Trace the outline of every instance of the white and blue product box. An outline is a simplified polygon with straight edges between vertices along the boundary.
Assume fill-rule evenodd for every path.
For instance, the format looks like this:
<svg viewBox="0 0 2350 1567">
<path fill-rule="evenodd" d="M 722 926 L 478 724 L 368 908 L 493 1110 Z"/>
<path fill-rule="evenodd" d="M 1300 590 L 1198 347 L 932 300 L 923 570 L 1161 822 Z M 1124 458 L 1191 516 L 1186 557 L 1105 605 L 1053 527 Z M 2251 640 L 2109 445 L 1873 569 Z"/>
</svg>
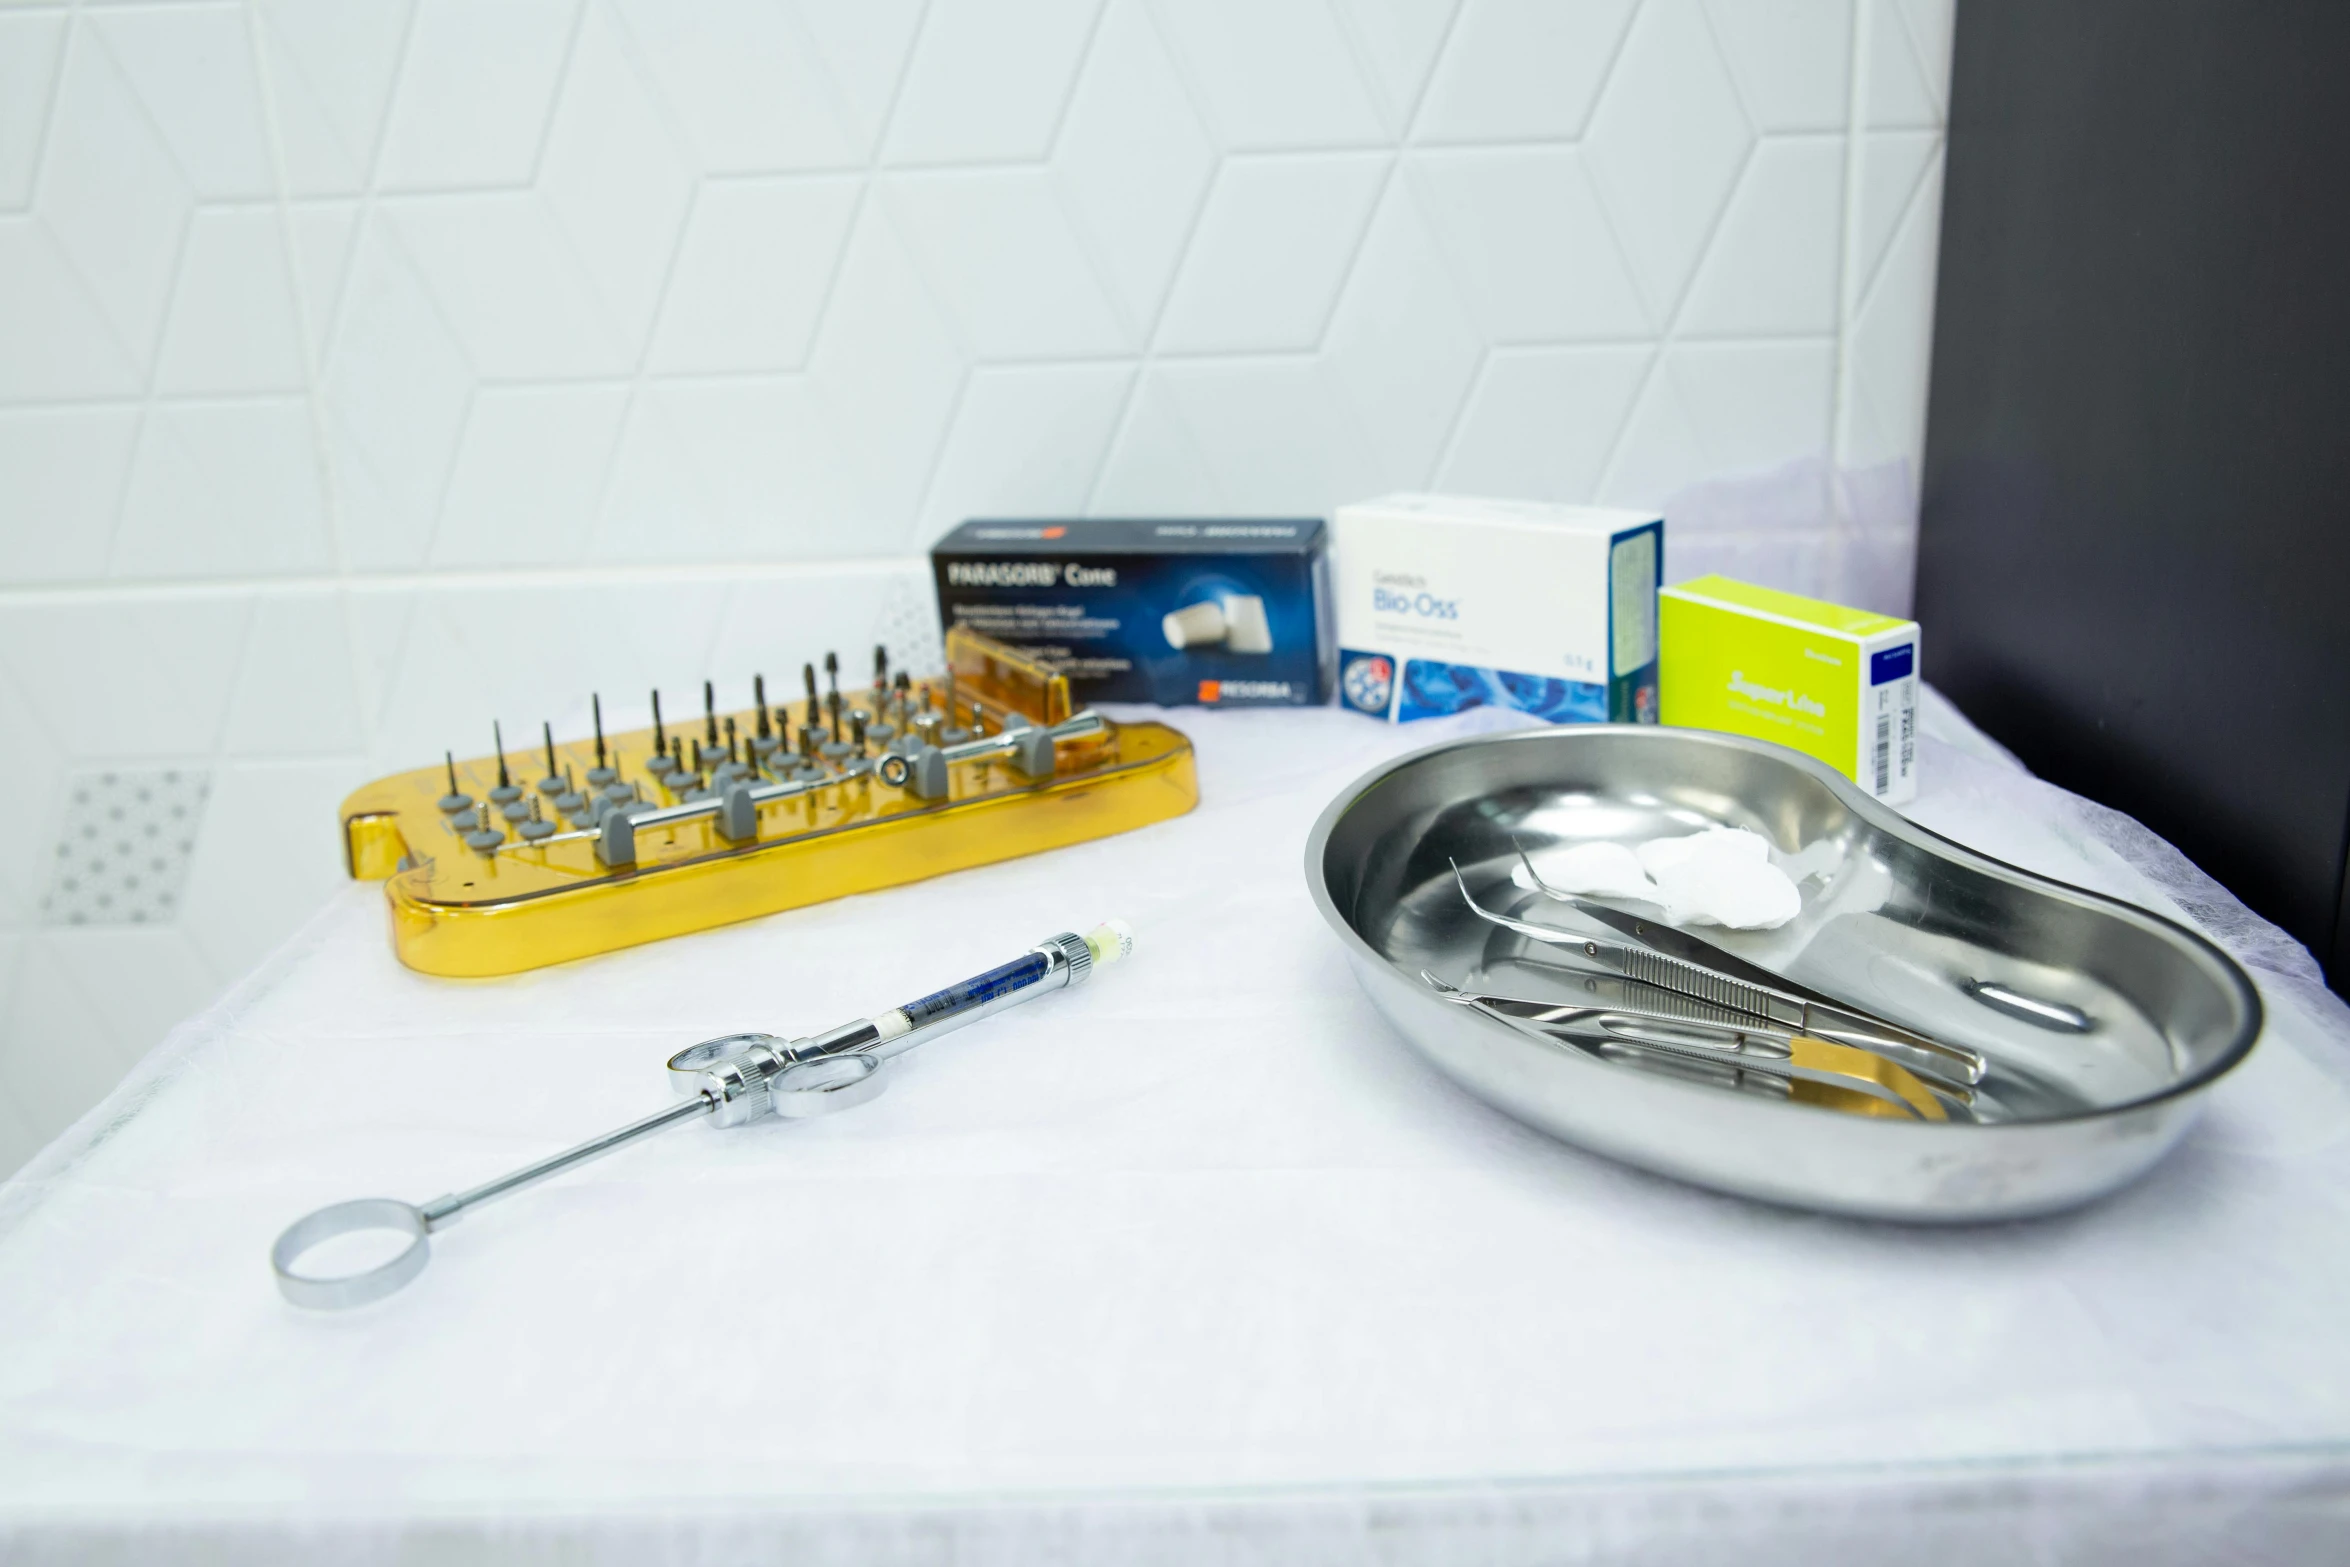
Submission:
<svg viewBox="0 0 2350 1567">
<path fill-rule="evenodd" d="M 935 544 L 931 559 L 942 620 L 1039 655 L 1068 677 L 1075 700 L 1218 706 L 1317 705 L 1327 700 L 1333 673 L 1326 524 L 1320 519 L 971 520 Z"/>
<path fill-rule="evenodd" d="M 1489 705 L 1518 709 L 1554 722 L 1658 722 L 1658 596 L 1663 552 L 1663 518 L 1652 512 L 1403 493 L 1340 508 L 1332 522 L 1340 701 L 1350 709 L 1400 722 Z"/>
</svg>

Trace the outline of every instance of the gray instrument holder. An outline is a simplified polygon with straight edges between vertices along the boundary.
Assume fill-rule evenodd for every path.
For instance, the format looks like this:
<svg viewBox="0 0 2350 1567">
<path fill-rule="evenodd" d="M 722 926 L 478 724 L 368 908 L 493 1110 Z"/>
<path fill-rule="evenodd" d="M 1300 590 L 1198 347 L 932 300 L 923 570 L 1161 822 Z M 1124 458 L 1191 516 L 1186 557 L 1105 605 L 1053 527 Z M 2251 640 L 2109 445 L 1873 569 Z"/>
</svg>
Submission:
<svg viewBox="0 0 2350 1567">
<path fill-rule="evenodd" d="M 735 782 L 725 790 L 715 822 L 716 832 L 730 844 L 753 841 L 758 836 L 758 809 L 749 783 Z"/>
<path fill-rule="evenodd" d="M 1055 741 L 1051 730 L 1039 727 L 1026 727 L 1017 731 L 1011 758 L 1012 766 L 1025 776 L 1034 779 L 1051 777 L 1055 770 Z"/>
<path fill-rule="evenodd" d="M 938 747 L 918 744 L 903 753 L 907 768 L 907 776 L 903 787 L 908 794 L 922 800 L 938 800 L 946 798 L 949 792 L 949 767 L 944 752 Z"/>
<path fill-rule="evenodd" d="M 615 807 L 604 814 L 594 847 L 597 859 L 609 868 L 633 867 L 637 859 L 635 821 L 638 816 L 650 814 L 657 808 L 647 803 Z"/>
</svg>

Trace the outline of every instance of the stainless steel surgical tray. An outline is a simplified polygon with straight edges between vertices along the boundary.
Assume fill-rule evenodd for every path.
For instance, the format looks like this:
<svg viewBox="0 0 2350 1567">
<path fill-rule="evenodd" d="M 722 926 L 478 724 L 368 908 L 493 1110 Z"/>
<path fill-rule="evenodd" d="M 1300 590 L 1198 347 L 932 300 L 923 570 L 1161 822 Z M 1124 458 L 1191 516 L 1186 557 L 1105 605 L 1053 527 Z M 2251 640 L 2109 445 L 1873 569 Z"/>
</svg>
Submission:
<svg viewBox="0 0 2350 1567">
<path fill-rule="evenodd" d="M 2008 866 L 1921 829 L 1815 761 L 1776 745 L 1708 732 L 1639 726 L 1575 726 L 1453 740 L 1383 765 L 1349 786 L 1318 820 L 1305 852 L 1308 884 L 1374 1003 L 1429 1062 L 1482 1099 L 1570 1142 L 1651 1170 L 1753 1198 L 1862 1216 L 1911 1221 L 1969 1221 L 2047 1213 L 2106 1194 L 2144 1172 L 2187 1132 L 2207 1087 L 2249 1053 L 2261 1025 L 2260 1001 L 2243 970 L 2205 939 L 2153 913 Z M 1547 979 L 1524 939 L 1477 917 L 1464 903 L 1454 863 L 1480 901 L 1553 912 L 1512 876 L 1518 853 L 1601 839 L 1629 844 L 1719 823 L 1761 832 L 1804 895 L 1802 913 L 1774 932 L 1704 932 L 1740 957 L 1924 1033 L 1981 1051 L 1990 1063 L 1970 1114 L 1941 1123 L 1858 1117 L 1758 1094 L 1734 1072 L 1713 1083 L 1630 1065 L 1536 1038 L 1442 999 L 1422 976 L 1533 995 Z"/>
</svg>

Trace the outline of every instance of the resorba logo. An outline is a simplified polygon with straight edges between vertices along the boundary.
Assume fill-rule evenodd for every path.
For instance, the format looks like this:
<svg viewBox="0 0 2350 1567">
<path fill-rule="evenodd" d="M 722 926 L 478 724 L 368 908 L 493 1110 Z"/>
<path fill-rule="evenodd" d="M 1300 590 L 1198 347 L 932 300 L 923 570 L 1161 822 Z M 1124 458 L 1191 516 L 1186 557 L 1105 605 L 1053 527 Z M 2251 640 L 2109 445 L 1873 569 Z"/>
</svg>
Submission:
<svg viewBox="0 0 2350 1567">
<path fill-rule="evenodd" d="M 1199 700 L 1205 703 L 1226 703 L 1238 701 L 1285 701 L 1294 699 L 1290 681 L 1225 680 L 1201 681 L 1199 687 Z"/>
<path fill-rule="evenodd" d="M 1059 581 L 1059 566 L 1050 562 L 975 562 L 949 561 L 948 566 L 948 582 L 954 586 L 1020 587 L 1052 587 Z"/>
</svg>

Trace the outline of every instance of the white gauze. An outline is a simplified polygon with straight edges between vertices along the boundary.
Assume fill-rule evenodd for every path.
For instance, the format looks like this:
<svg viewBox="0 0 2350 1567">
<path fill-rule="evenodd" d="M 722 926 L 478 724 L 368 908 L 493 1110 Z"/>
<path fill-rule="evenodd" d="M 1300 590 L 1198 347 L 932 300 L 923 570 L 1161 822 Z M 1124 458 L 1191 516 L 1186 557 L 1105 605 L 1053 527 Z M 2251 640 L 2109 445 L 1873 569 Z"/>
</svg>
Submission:
<svg viewBox="0 0 2350 1567">
<path fill-rule="evenodd" d="M 1794 881 L 1769 861 L 1769 841 L 1749 830 L 1717 827 L 1694 834 L 1650 841 L 1637 847 L 1635 857 L 1654 879 L 1667 909 L 1669 924 L 1716 924 L 1736 929 L 1770 929 L 1784 924 L 1800 912 L 1801 898 Z"/>
</svg>

